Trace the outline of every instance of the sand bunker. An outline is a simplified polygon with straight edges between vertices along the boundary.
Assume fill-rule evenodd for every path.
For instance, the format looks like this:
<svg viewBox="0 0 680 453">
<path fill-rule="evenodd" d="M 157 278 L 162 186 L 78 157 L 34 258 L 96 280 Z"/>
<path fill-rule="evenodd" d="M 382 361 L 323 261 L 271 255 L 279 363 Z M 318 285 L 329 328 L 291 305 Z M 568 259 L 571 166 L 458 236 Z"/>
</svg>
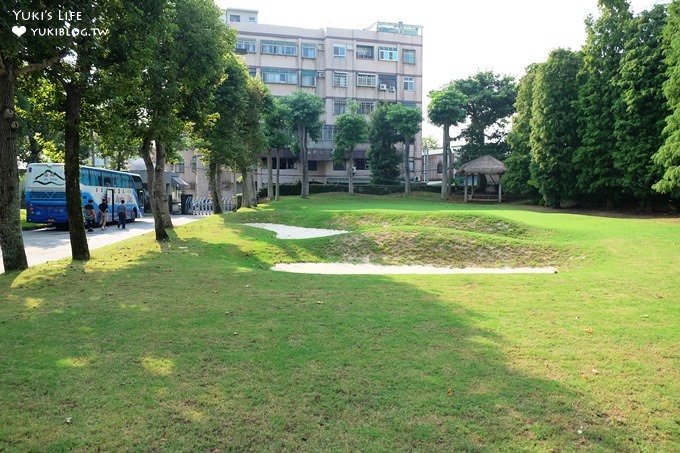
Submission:
<svg viewBox="0 0 680 453">
<path fill-rule="evenodd" d="M 265 229 L 276 232 L 279 239 L 303 239 L 323 237 L 348 233 L 348 231 L 340 230 L 309 228 L 267 223 L 247 223 L 244 225 Z"/>
<path fill-rule="evenodd" d="M 420 265 L 406 265 L 402 266 L 371 264 L 329 263 L 280 263 L 273 266 L 272 270 L 285 272 L 296 273 L 334 275 L 355 275 L 359 274 L 370 275 L 405 274 L 445 275 L 456 274 L 556 274 L 558 269 L 554 267 L 524 267 L 510 268 L 506 267 L 498 268 L 476 268 L 472 267 L 460 268 L 448 268 Z"/>
</svg>

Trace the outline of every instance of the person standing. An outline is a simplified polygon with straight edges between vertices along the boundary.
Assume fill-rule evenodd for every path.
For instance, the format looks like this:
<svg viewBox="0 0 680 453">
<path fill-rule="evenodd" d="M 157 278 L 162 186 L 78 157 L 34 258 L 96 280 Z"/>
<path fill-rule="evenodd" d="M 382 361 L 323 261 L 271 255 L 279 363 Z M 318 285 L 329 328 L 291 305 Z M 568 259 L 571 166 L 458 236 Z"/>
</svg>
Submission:
<svg viewBox="0 0 680 453">
<path fill-rule="evenodd" d="M 119 204 L 117 208 L 118 220 L 118 228 L 121 228 L 126 229 L 126 213 L 125 200 L 121 199 Z"/>
<path fill-rule="evenodd" d="M 93 226 L 95 225 L 95 221 L 96 215 L 95 210 L 92 199 L 90 199 L 84 208 L 84 213 L 85 225 L 88 232 L 93 232 Z"/>
<path fill-rule="evenodd" d="M 101 229 L 103 231 L 106 229 L 108 210 L 107 198 L 103 198 L 101 203 L 98 205 L 99 210 Z"/>
</svg>

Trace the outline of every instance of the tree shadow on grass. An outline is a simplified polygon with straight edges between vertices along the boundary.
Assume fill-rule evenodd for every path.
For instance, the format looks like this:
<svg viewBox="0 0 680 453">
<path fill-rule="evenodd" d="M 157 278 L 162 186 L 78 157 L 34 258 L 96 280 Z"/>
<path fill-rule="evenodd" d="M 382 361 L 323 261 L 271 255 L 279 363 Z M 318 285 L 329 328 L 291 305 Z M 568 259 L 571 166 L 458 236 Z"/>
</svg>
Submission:
<svg viewBox="0 0 680 453">
<path fill-rule="evenodd" d="M 171 243 L 143 256 L 134 256 L 135 240 L 126 242 L 127 251 L 119 246 L 110 269 L 100 263 L 69 264 L 35 268 L 12 278 L 0 277 L 0 291 L 13 296 L 1 307 L 0 360 L 7 371 L 0 376 L 0 449 L 103 450 L 264 450 L 534 450 L 587 449 L 620 451 L 630 449 L 628 435 L 608 421 L 588 398 L 552 380 L 528 375 L 510 366 L 503 351 L 506 341 L 495 332 L 479 327 L 480 314 L 463 308 L 453 297 L 435 296 L 404 279 L 376 276 L 328 276 L 284 274 L 261 269 L 269 266 L 227 236 L 204 238 L 172 232 Z M 105 251 L 95 253 L 94 261 L 112 257 Z"/>
</svg>

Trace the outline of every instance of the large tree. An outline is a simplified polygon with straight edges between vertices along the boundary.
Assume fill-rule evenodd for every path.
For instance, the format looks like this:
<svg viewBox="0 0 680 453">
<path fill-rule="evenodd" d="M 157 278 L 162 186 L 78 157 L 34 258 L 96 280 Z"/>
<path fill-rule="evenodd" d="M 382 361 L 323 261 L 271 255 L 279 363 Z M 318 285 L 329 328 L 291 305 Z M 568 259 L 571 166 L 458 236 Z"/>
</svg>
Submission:
<svg viewBox="0 0 680 453">
<path fill-rule="evenodd" d="M 47 72 L 48 77 L 60 85 L 64 98 L 62 109 L 64 116 L 64 147 L 65 153 L 64 166 L 66 206 L 69 223 L 69 235 L 73 260 L 88 260 L 90 256 L 84 223 L 80 186 L 81 130 L 84 103 L 88 102 L 92 103 L 96 102 L 93 98 L 95 81 L 98 75 L 98 67 L 102 60 L 98 57 L 103 53 L 104 35 L 96 33 L 82 33 L 73 37 L 69 43 L 70 55 L 58 64 L 51 67 Z M 100 29 L 111 20 L 107 13 L 108 2 L 100 1 L 89 5 L 84 11 L 80 11 L 79 21 L 75 25 L 84 24 Z"/>
<path fill-rule="evenodd" d="M 618 82 L 621 94 L 614 104 L 615 121 L 614 132 L 617 144 L 613 151 L 613 165 L 620 175 L 621 191 L 641 201 L 642 205 L 648 205 L 650 197 L 654 196 L 652 186 L 662 176 L 662 168 L 651 158 L 663 143 L 662 132 L 664 125 L 664 119 L 670 114 L 664 97 L 662 87 L 665 80 L 667 68 L 663 58 L 662 31 L 667 21 L 666 6 L 658 5 L 651 10 L 642 12 L 632 23 L 632 32 L 624 48 L 624 54 L 620 65 Z"/>
<path fill-rule="evenodd" d="M 573 156 L 579 145 L 579 138 L 577 133 L 578 115 L 577 105 L 578 97 L 578 87 L 577 76 L 583 64 L 583 58 L 580 53 L 562 49 L 558 49 L 551 52 L 547 61 L 538 67 L 533 85 L 530 142 L 532 161 L 530 166 L 532 178 L 547 205 L 557 207 L 574 202 L 576 194 L 575 182 L 577 173 L 573 163 Z"/>
<path fill-rule="evenodd" d="M 395 104 L 390 106 L 387 116 L 387 118 L 392 124 L 404 147 L 403 159 L 404 177 L 405 182 L 404 193 L 406 195 L 410 194 L 410 181 L 411 177 L 410 170 L 410 145 L 415 141 L 415 137 L 421 129 L 422 119 L 422 111 L 416 107 L 408 107 L 401 104 Z"/>
<path fill-rule="evenodd" d="M 535 183 L 531 179 L 530 165 L 531 161 L 531 146 L 530 142 L 534 83 L 539 64 L 532 64 L 527 69 L 526 73 L 519 82 L 518 93 L 515 106 L 516 113 L 512 121 L 512 128 L 507 137 L 510 153 L 505 163 L 508 170 L 503 177 L 503 187 L 505 191 L 513 194 L 530 197 L 534 197 L 538 195 Z"/>
<path fill-rule="evenodd" d="M 388 119 L 388 115 L 390 108 L 390 104 L 384 103 L 379 103 L 371 115 L 369 131 L 369 139 L 370 147 L 368 151 L 368 155 L 369 165 L 371 169 L 371 183 L 379 185 L 389 185 L 398 183 L 400 158 L 396 151 L 395 144 L 399 139 L 397 132 L 394 128 L 394 126 Z"/>
<path fill-rule="evenodd" d="M 177 145 L 190 124 L 203 128 L 211 112 L 213 92 L 223 75 L 226 57 L 234 45 L 234 33 L 229 31 L 219 19 L 220 12 L 211 0 L 186 0 L 178 3 L 165 0 L 149 0 L 141 3 L 124 2 L 116 3 L 120 10 L 117 14 L 128 19 L 117 24 L 110 34 L 124 37 L 112 43 L 109 50 L 109 59 L 113 61 L 115 70 L 108 75 L 112 82 L 111 89 L 116 90 L 124 102 L 114 104 L 121 108 L 120 114 L 126 118 L 130 131 L 142 142 L 140 153 L 145 163 L 149 180 L 151 206 L 154 216 L 156 241 L 168 240 L 166 228 L 172 228 L 164 181 L 164 172 L 168 151 Z"/>
<path fill-rule="evenodd" d="M 368 137 L 368 125 L 364 116 L 358 113 L 356 104 L 350 105 L 350 112 L 341 115 L 337 117 L 334 127 L 334 140 L 335 146 L 332 153 L 333 160 L 336 162 L 342 162 L 347 161 L 348 181 L 348 191 L 350 195 L 354 195 L 354 186 L 353 182 L 354 176 L 354 151 L 357 145 L 366 142 Z"/>
<path fill-rule="evenodd" d="M 614 106 L 622 94 L 622 89 L 618 81 L 620 64 L 629 33 L 632 16 L 627 0 L 598 0 L 600 15 L 597 21 L 591 17 L 587 20 L 587 41 L 583 49 L 584 57 L 584 65 L 579 77 L 579 99 L 580 117 L 579 132 L 582 144 L 575 154 L 574 159 L 578 169 L 578 185 L 581 192 L 598 202 L 605 201 L 609 207 L 613 206 L 614 198 L 620 187 L 620 173 L 614 166 L 614 156 L 619 145 L 614 138 L 614 129 L 615 125 Z"/>
<path fill-rule="evenodd" d="M 297 90 L 292 94 L 280 99 L 280 106 L 284 113 L 285 120 L 292 133 L 295 134 L 297 148 L 299 152 L 302 169 L 301 198 L 307 198 L 309 193 L 308 147 L 307 149 L 308 138 L 315 140 L 319 138 L 322 124 L 321 117 L 324 112 L 324 102 L 322 98 L 314 94 L 308 93 L 301 90 Z"/>
<path fill-rule="evenodd" d="M 27 28 L 22 36 L 16 36 L 12 30 L 12 26 L 18 26 L 12 11 L 28 10 L 38 13 L 51 11 L 47 5 L 29 0 L 13 0 L 3 6 L 3 12 L 0 16 L 0 246 L 6 271 L 26 269 L 27 265 L 20 220 L 20 201 L 17 160 L 17 132 L 19 125 L 17 120 L 15 103 L 17 80 L 21 75 L 40 71 L 61 60 L 68 53 L 67 36 L 34 37 L 30 29 L 31 23 L 21 25 Z M 59 29 L 66 27 L 65 21 L 54 14 L 50 15 L 44 14 L 45 20 L 40 23 L 41 27 Z M 74 2 L 65 2 L 64 7 L 77 11 L 85 7 Z"/>
<path fill-rule="evenodd" d="M 265 123 L 266 129 L 266 135 L 269 148 L 270 157 L 275 149 L 276 155 L 276 174 L 270 178 L 276 187 L 273 195 L 275 200 L 278 201 L 280 194 L 280 153 L 282 149 L 289 149 L 292 141 L 292 135 L 290 130 L 286 127 L 284 113 L 279 104 L 279 100 L 274 98 L 269 109 L 267 110 Z M 269 163 L 267 168 L 273 168 Z"/>
<path fill-rule="evenodd" d="M 272 107 L 272 98 L 267 87 L 259 78 L 247 78 L 247 90 L 248 100 L 242 123 L 243 145 L 238 155 L 241 163 L 237 165 L 243 177 L 244 186 L 243 200 L 246 206 L 257 205 L 257 194 L 254 181 L 254 172 L 261 156 L 267 148 L 267 140 L 265 122 L 265 112 Z"/>
<path fill-rule="evenodd" d="M 467 116 L 468 122 L 458 138 L 466 141 L 461 150 L 463 163 L 488 154 L 502 160 L 508 155 L 508 146 L 506 140 L 506 127 L 513 113 L 517 90 L 513 77 L 497 75 L 490 71 L 484 71 L 464 79 L 456 80 L 453 85 L 466 97 L 463 106 Z"/>
<path fill-rule="evenodd" d="M 222 166 L 229 165 L 236 165 L 237 161 L 236 157 L 244 147 L 243 120 L 248 105 L 248 87 L 247 83 L 249 76 L 248 71 L 243 61 L 235 56 L 231 56 L 227 61 L 223 79 L 216 91 L 214 100 L 215 110 L 219 116 L 215 123 L 207 132 L 208 144 L 204 153 L 208 168 L 209 187 L 213 196 L 213 204 L 215 213 L 221 213 L 221 206 L 219 199 L 217 180 Z"/>
<path fill-rule="evenodd" d="M 674 0 L 669 6 L 669 13 L 668 22 L 663 31 L 663 35 L 667 70 L 666 69 L 667 79 L 663 86 L 663 90 L 671 113 L 666 117 L 666 124 L 663 132 L 665 140 L 663 144 L 654 156 L 654 161 L 663 167 L 664 173 L 660 180 L 654 185 L 654 189 L 662 193 L 670 194 L 674 196 L 680 196 L 680 1 Z"/>
<path fill-rule="evenodd" d="M 441 198 L 445 200 L 449 197 L 451 191 L 450 180 L 452 163 L 450 161 L 450 127 L 464 121 L 466 116 L 466 112 L 463 107 L 466 100 L 465 96 L 457 89 L 454 83 L 452 83 L 439 90 L 434 90 L 429 93 L 430 101 L 428 105 L 428 118 L 431 123 L 435 125 L 443 128 L 443 168 L 441 194 Z"/>
</svg>

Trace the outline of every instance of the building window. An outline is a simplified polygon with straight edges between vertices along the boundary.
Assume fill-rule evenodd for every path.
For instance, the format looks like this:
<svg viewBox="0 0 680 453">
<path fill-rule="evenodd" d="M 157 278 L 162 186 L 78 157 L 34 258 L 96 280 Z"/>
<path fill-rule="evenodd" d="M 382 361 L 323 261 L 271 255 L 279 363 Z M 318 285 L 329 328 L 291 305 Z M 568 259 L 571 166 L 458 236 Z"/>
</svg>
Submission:
<svg viewBox="0 0 680 453">
<path fill-rule="evenodd" d="M 334 161 L 333 164 L 333 171 L 346 171 L 346 164 L 344 161 L 339 163 Z"/>
<path fill-rule="evenodd" d="M 369 115 L 373 112 L 375 107 L 375 102 L 363 101 L 359 103 L 359 112 L 360 114 Z"/>
<path fill-rule="evenodd" d="M 244 51 L 247 53 L 253 54 L 256 53 L 256 39 L 252 39 L 238 38 L 236 45 L 236 49 Z"/>
<path fill-rule="evenodd" d="M 355 159 L 354 162 L 354 167 L 358 170 L 367 170 L 369 169 L 369 165 L 367 159 Z"/>
<path fill-rule="evenodd" d="M 345 58 L 346 56 L 346 45 L 334 45 L 333 48 L 333 56 L 337 58 Z"/>
<path fill-rule="evenodd" d="M 191 159 L 191 165 L 192 171 L 194 171 L 195 172 L 197 168 L 199 156 L 197 155 L 193 155 Z"/>
<path fill-rule="evenodd" d="M 378 84 L 386 90 L 388 91 L 395 92 L 397 84 L 397 79 L 396 75 L 380 75 L 378 79 Z"/>
<path fill-rule="evenodd" d="M 255 78 L 257 75 L 257 70 L 258 69 L 250 67 L 252 68 L 249 68 L 249 74 L 251 78 Z"/>
<path fill-rule="evenodd" d="M 334 135 L 334 126 L 329 124 L 325 124 L 322 128 L 322 141 L 333 141 Z"/>
<path fill-rule="evenodd" d="M 357 86 L 364 87 L 375 87 L 377 83 L 377 78 L 376 74 L 358 73 L 357 76 Z"/>
<path fill-rule="evenodd" d="M 277 41 L 269 41 L 263 40 L 261 43 L 261 54 L 272 54 L 277 55 L 296 56 L 297 54 L 297 44 L 293 42 Z"/>
<path fill-rule="evenodd" d="M 415 91 L 415 81 L 414 77 L 404 77 L 403 86 L 403 90 L 406 91 Z"/>
<path fill-rule="evenodd" d="M 347 87 L 347 83 L 348 75 L 346 72 L 333 72 L 333 86 L 340 87 Z"/>
<path fill-rule="evenodd" d="M 293 70 L 270 68 L 263 68 L 261 71 L 262 79 L 265 83 L 283 84 L 287 84 L 298 85 L 298 75 L 297 70 Z"/>
<path fill-rule="evenodd" d="M 356 49 L 356 59 L 369 60 L 373 60 L 374 58 L 374 47 L 370 46 L 358 45 Z"/>
<path fill-rule="evenodd" d="M 308 160 L 308 170 L 313 171 L 317 171 L 318 167 L 318 162 L 316 161 Z"/>
<path fill-rule="evenodd" d="M 443 173 L 443 164 L 442 162 L 438 162 L 436 168 L 436 172 L 439 174 Z"/>
<path fill-rule="evenodd" d="M 301 84 L 301 85 L 307 87 L 315 87 L 316 85 L 316 78 L 317 74 L 316 71 L 312 71 L 304 70 L 302 71 Z"/>
<path fill-rule="evenodd" d="M 408 101 L 402 101 L 401 104 L 406 107 L 412 107 L 414 108 L 418 106 L 416 102 Z"/>
<path fill-rule="evenodd" d="M 346 100 L 336 100 L 338 99 L 334 100 L 333 110 L 333 114 L 336 115 L 340 115 L 346 113 L 347 108 L 347 104 Z"/>
<path fill-rule="evenodd" d="M 315 59 L 316 57 L 316 45 L 314 44 L 302 44 L 302 57 L 305 58 Z"/>
<path fill-rule="evenodd" d="M 403 52 L 403 62 L 407 64 L 416 64 L 416 51 L 411 49 L 404 49 Z"/>
<path fill-rule="evenodd" d="M 173 172 L 176 173 L 181 173 L 181 174 L 185 173 L 185 164 L 182 160 L 182 162 L 175 163 L 173 167 Z"/>
<path fill-rule="evenodd" d="M 240 15 L 234 14 L 230 14 L 229 20 L 231 21 L 229 22 L 241 22 L 241 18 Z"/>
<path fill-rule="evenodd" d="M 394 61 L 398 61 L 398 49 L 395 47 L 384 47 L 380 46 L 378 53 L 379 60 Z"/>
<path fill-rule="evenodd" d="M 282 158 L 280 161 L 280 165 L 278 168 L 282 169 L 295 169 L 296 167 L 296 159 L 292 158 Z M 272 168 L 275 169 L 277 168 L 277 159 L 275 158 L 276 157 L 272 158 Z M 264 164 L 265 167 L 266 165 L 266 160 L 263 160 Z"/>
<path fill-rule="evenodd" d="M 248 19 L 249 23 L 256 23 L 256 17 L 254 16 L 249 16 Z"/>
</svg>

